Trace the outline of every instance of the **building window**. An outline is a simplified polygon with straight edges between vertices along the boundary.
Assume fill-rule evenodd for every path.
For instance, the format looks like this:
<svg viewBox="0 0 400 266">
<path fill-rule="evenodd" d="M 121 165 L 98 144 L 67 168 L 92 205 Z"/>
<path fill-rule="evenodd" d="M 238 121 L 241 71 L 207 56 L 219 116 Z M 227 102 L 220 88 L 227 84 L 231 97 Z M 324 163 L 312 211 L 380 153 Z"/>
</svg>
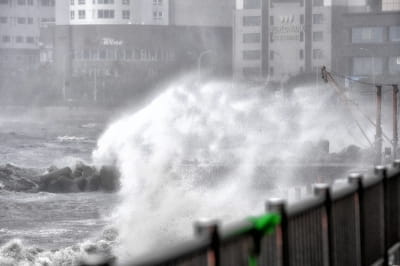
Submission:
<svg viewBox="0 0 400 266">
<path fill-rule="evenodd" d="M 400 40 L 400 26 L 391 26 L 389 30 L 389 37 L 390 41 L 397 42 L 399 42 Z"/>
<path fill-rule="evenodd" d="M 275 52 L 271 50 L 270 53 L 270 57 L 269 58 L 271 61 L 274 60 L 274 56 Z"/>
<path fill-rule="evenodd" d="M 16 36 L 16 43 L 22 43 L 23 41 L 23 36 Z"/>
<path fill-rule="evenodd" d="M 70 0 L 70 5 L 74 5 L 74 0 Z"/>
<path fill-rule="evenodd" d="M 260 9 L 261 7 L 261 1 L 259 0 L 244 0 L 244 9 Z"/>
<path fill-rule="evenodd" d="M 304 40 L 304 32 L 300 32 L 300 41 L 303 42 Z"/>
<path fill-rule="evenodd" d="M 156 20 L 161 20 L 163 15 L 163 12 L 161 11 L 153 11 L 153 19 Z"/>
<path fill-rule="evenodd" d="M 304 24 L 304 14 L 301 14 L 300 17 L 300 24 Z"/>
<path fill-rule="evenodd" d="M 2 36 L 2 42 L 5 43 L 10 43 L 11 41 L 11 37 L 9 35 L 6 35 Z"/>
<path fill-rule="evenodd" d="M 98 10 L 98 18 L 105 19 L 115 18 L 114 17 L 114 10 L 110 10 L 104 9 L 106 10 Z"/>
<path fill-rule="evenodd" d="M 74 11 L 70 11 L 70 19 L 73 20 L 75 19 L 75 12 Z"/>
<path fill-rule="evenodd" d="M 242 56 L 243 56 L 243 60 L 259 60 L 261 57 L 261 51 L 259 50 L 245 50 L 247 51 L 243 51 Z"/>
<path fill-rule="evenodd" d="M 26 0 L 18 0 L 17 3 L 19 5 L 26 5 Z"/>
<path fill-rule="evenodd" d="M 34 42 L 34 37 L 29 36 L 27 37 L 26 38 L 26 43 L 28 43 L 33 44 Z"/>
<path fill-rule="evenodd" d="M 300 50 L 299 51 L 299 57 L 300 59 L 304 59 L 304 50 L 302 49 Z"/>
<path fill-rule="evenodd" d="M 261 24 L 261 17 L 259 16 L 244 16 L 243 19 L 243 26 L 260 26 Z"/>
<path fill-rule="evenodd" d="M 375 75 L 382 74 L 383 68 L 383 58 L 377 57 L 354 57 L 353 60 L 353 75 L 368 76 L 373 76 Z"/>
<path fill-rule="evenodd" d="M 125 5 L 129 5 L 130 3 L 130 1 L 128 0 L 122 0 L 122 4 Z"/>
<path fill-rule="evenodd" d="M 0 24 L 7 24 L 8 22 L 8 18 L 6 17 L 0 17 Z"/>
<path fill-rule="evenodd" d="M 400 55 L 398 56 L 390 57 L 389 60 L 389 72 L 392 74 L 400 74 Z"/>
<path fill-rule="evenodd" d="M 400 1 L 398 0 L 383 0 L 382 3 L 382 10 L 385 11 L 396 11 L 400 10 Z"/>
<path fill-rule="evenodd" d="M 352 28 L 352 43 L 378 43 L 383 42 L 383 38 L 384 28 L 382 27 L 361 27 L 357 28 Z"/>
<path fill-rule="evenodd" d="M 122 13 L 122 18 L 125 19 L 129 20 L 130 18 L 130 11 L 128 10 L 123 10 Z"/>
<path fill-rule="evenodd" d="M 114 4 L 114 0 L 98 0 L 98 4 Z"/>
<path fill-rule="evenodd" d="M 244 34 L 243 35 L 243 43 L 260 43 L 261 39 L 261 37 L 260 33 L 246 33 Z"/>
<path fill-rule="evenodd" d="M 78 0 L 78 4 L 81 5 L 85 5 L 85 0 Z"/>
<path fill-rule="evenodd" d="M 319 59 L 323 58 L 323 53 L 321 49 L 313 49 L 313 59 Z"/>
<path fill-rule="evenodd" d="M 274 74 L 274 67 L 270 67 L 269 75 L 270 74 L 272 77 Z"/>
<path fill-rule="evenodd" d="M 273 26 L 274 24 L 274 16 L 270 16 L 270 25 Z"/>
<path fill-rule="evenodd" d="M 9 0 L 0 0 L 0 4 L 4 4 L 5 5 L 9 3 Z"/>
<path fill-rule="evenodd" d="M 323 15 L 321 14 L 313 14 L 312 18 L 313 20 L 313 24 L 323 24 Z"/>
<path fill-rule="evenodd" d="M 261 72 L 259 67 L 244 67 L 243 70 L 243 75 L 247 77 L 250 77 L 259 76 Z"/>
<path fill-rule="evenodd" d="M 323 32 L 321 31 L 315 31 L 317 32 L 313 32 L 313 40 L 314 42 L 323 41 Z"/>
<path fill-rule="evenodd" d="M 79 10 L 78 13 L 78 18 L 81 19 L 85 19 L 86 17 L 86 15 L 85 10 Z"/>
<path fill-rule="evenodd" d="M 313 0 L 313 6 L 323 6 L 324 4 L 324 0 Z"/>
<path fill-rule="evenodd" d="M 31 6 L 33 6 L 34 2 L 33 4 L 33 0 L 27 0 L 27 4 Z"/>
<path fill-rule="evenodd" d="M 32 17 L 28 17 L 27 20 L 28 25 L 29 24 L 33 24 L 33 18 Z"/>
<path fill-rule="evenodd" d="M 17 19 L 17 23 L 20 24 L 26 24 L 26 18 L 24 17 L 18 17 Z"/>
<path fill-rule="evenodd" d="M 153 0 L 153 5 L 157 5 L 161 6 L 163 3 L 163 1 L 161 0 Z"/>
</svg>

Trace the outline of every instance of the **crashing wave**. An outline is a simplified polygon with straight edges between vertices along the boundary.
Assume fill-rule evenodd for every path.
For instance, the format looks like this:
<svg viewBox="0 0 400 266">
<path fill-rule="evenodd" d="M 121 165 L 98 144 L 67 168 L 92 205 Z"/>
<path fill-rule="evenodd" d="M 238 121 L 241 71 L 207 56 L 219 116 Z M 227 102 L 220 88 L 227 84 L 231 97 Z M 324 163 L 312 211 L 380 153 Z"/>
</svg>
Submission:
<svg viewBox="0 0 400 266">
<path fill-rule="evenodd" d="M 16 239 L 12 240 L 0 247 L 0 265 L 5 266 L 77 266 L 83 263 L 91 263 L 103 261 L 109 261 L 114 259 L 113 252 L 113 248 L 116 244 L 118 235 L 115 229 L 110 228 L 105 230 L 99 239 L 92 240 L 88 240 L 80 244 L 65 248 L 56 250 L 46 250 L 39 248 L 26 245 L 22 240 Z"/>
</svg>

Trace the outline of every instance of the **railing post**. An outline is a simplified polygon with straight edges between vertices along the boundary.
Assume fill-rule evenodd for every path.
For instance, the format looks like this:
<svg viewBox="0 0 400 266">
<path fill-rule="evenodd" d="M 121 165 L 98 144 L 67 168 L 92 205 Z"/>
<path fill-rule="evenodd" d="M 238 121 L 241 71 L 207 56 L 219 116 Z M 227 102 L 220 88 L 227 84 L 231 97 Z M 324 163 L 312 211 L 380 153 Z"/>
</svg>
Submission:
<svg viewBox="0 0 400 266">
<path fill-rule="evenodd" d="M 383 221 L 384 231 L 384 266 L 389 266 L 389 256 L 388 252 L 390 248 L 389 239 L 389 228 L 388 219 L 389 199 L 390 201 L 388 190 L 387 169 L 385 166 L 375 166 L 375 173 L 377 176 L 382 178 L 383 186 L 383 215 L 384 223 Z"/>
<path fill-rule="evenodd" d="M 194 223 L 194 228 L 195 234 L 198 238 L 199 237 L 209 238 L 210 241 L 210 245 L 209 250 L 207 256 L 207 266 L 220 266 L 220 245 L 218 225 L 218 221 L 214 220 L 199 220 Z"/>
<path fill-rule="evenodd" d="M 396 159 L 395 161 L 394 159 L 393 165 L 392 163 L 393 168 L 398 169 L 400 169 L 400 159 Z"/>
<path fill-rule="evenodd" d="M 349 183 L 355 185 L 357 188 L 357 199 L 356 201 L 358 206 L 356 206 L 356 210 L 358 210 L 359 234 L 360 246 L 361 246 L 359 250 L 361 251 L 360 257 L 361 265 L 366 265 L 365 260 L 365 236 L 363 235 L 364 231 L 364 217 L 363 196 L 363 187 L 362 183 L 363 175 L 359 173 L 353 173 L 349 175 L 348 179 Z"/>
<path fill-rule="evenodd" d="M 276 242 L 281 243 L 281 254 L 280 265 L 285 266 L 289 266 L 290 264 L 289 242 L 288 227 L 288 219 L 286 209 L 286 204 L 287 204 L 286 200 L 279 198 L 272 198 L 267 201 L 266 208 L 268 212 L 279 214 L 281 217 L 281 222 L 280 227 L 277 231 L 277 237 L 281 239 Z"/>
<path fill-rule="evenodd" d="M 322 225 L 326 233 L 327 239 L 324 239 L 325 247 L 324 251 L 326 256 L 325 266 L 326 265 L 334 266 L 334 257 L 332 254 L 334 245 L 333 244 L 333 231 L 332 224 L 333 220 L 332 219 L 332 205 L 330 188 L 328 184 L 323 183 L 319 184 L 315 184 L 313 188 L 313 192 L 315 196 L 324 198 L 324 204 L 326 208 L 326 216 L 322 218 L 323 223 Z"/>
</svg>

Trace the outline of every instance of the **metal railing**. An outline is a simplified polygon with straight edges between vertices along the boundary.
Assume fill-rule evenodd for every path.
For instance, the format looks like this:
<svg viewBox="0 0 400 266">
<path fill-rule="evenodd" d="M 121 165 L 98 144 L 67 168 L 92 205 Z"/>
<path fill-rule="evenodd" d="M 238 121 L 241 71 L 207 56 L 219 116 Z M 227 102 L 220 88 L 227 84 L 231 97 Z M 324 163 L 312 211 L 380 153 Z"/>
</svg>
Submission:
<svg viewBox="0 0 400 266">
<path fill-rule="evenodd" d="M 286 200 L 280 199 L 272 199 L 267 202 L 265 215 L 251 219 L 247 219 L 227 227 L 219 227 L 217 221 L 211 222 L 199 222 L 195 224 L 196 238 L 181 245 L 161 253 L 152 253 L 145 258 L 139 259 L 129 265 L 196 266 L 254 266 L 258 265 L 275 266 L 319 266 L 323 265 L 340 266 L 382 265 L 386 266 L 399 264 L 398 252 L 400 244 L 400 161 L 396 161 L 390 167 L 378 166 L 369 174 L 351 174 L 346 184 L 330 186 L 323 184 L 314 185 L 313 195 L 294 204 L 287 204 Z"/>
</svg>

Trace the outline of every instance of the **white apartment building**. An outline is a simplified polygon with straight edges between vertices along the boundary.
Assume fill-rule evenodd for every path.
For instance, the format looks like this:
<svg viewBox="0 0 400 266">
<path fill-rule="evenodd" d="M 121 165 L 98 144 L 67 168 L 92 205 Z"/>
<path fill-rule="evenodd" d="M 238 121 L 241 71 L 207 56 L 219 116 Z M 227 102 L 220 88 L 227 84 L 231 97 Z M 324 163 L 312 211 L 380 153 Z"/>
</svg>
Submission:
<svg viewBox="0 0 400 266">
<path fill-rule="evenodd" d="M 56 25 L 83 25 L 92 24 L 96 25 L 107 24 L 122 24 L 157 25 L 168 25 L 169 21 L 169 0 L 65 0 L 56 2 Z"/>
<path fill-rule="evenodd" d="M 382 11 L 400 11 L 400 0 L 382 0 Z"/>
<path fill-rule="evenodd" d="M 292 77 L 302 74 L 309 74 L 318 71 L 322 65 L 330 66 L 331 58 L 331 7 L 325 4 L 323 0 L 238 0 L 235 16 L 234 31 L 234 74 L 236 79 L 248 79 L 281 82 L 285 82 Z"/>
<path fill-rule="evenodd" d="M 14 65 L 21 67 L 27 67 L 39 64 L 39 51 L 41 47 L 41 43 L 39 42 L 40 28 L 45 26 L 49 23 L 54 23 L 55 19 L 54 14 L 54 8 L 55 0 L 0 0 L 0 65 L 9 67 Z"/>
</svg>

